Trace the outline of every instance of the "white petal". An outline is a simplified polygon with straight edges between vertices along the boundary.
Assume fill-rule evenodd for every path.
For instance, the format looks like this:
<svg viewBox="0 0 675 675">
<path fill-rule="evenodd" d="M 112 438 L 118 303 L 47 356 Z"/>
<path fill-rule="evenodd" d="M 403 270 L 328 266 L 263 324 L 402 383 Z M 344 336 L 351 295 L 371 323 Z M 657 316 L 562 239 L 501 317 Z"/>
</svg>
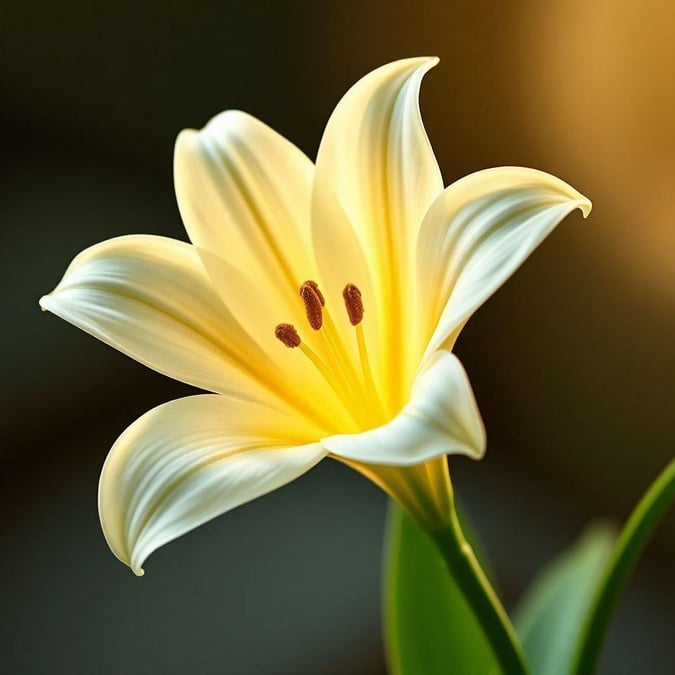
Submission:
<svg viewBox="0 0 675 675">
<path fill-rule="evenodd" d="M 429 360 L 425 369 L 417 377 L 413 385 L 410 401 L 392 421 L 380 427 L 358 434 L 333 436 L 322 440 L 322 445 L 335 455 L 345 459 L 367 463 L 400 466 L 418 464 L 444 454 L 463 454 L 476 459 L 483 456 L 485 449 L 485 432 L 467 376 L 459 361 L 453 354 L 442 350 L 435 353 Z"/>
<path fill-rule="evenodd" d="M 549 174 L 532 169 L 517 167 L 501 167 L 474 173 L 449 186 L 432 206 L 423 223 L 417 247 L 418 293 L 422 314 L 419 346 L 429 356 L 440 347 L 450 349 L 461 327 L 475 310 L 503 284 L 566 215 L 578 208 L 587 216 L 591 208 L 590 201 L 563 181 Z"/>
<path fill-rule="evenodd" d="M 135 235 L 108 240 L 83 251 L 73 261 L 55 290 L 40 300 L 41 306 L 144 364 L 164 374 L 192 385 L 214 391 L 258 398 L 264 394 L 258 383 L 274 375 L 275 367 L 247 336 L 220 300 L 194 248 L 184 242 L 156 236 Z"/>
<path fill-rule="evenodd" d="M 299 285 L 314 274 L 310 227 L 311 196 L 314 167 L 311 161 L 295 146 L 260 121 L 245 113 L 231 110 L 216 116 L 201 131 L 189 130 L 182 131 L 176 142 L 174 166 L 176 195 L 185 226 L 192 242 L 259 280 L 260 291 L 264 293 L 276 289 L 283 290 L 291 303 L 295 298 Z M 210 260 L 204 260 L 208 270 Z"/>
<path fill-rule="evenodd" d="M 99 488 L 99 512 L 104 533 L 112 552 L 140 576 L 144 560 L 159 547 L 217 516 L 295 479 L 315 465 L 326 454 L 319 444 L 308 439 L 304 425 L 274 409 L 216 395 L 200 395 L 169 402 L 146 413 L 125 431 L 111 449 L 102 471 Z"/>
<path fill-rule="evenodd" d="M 379 324 L 390 327 L 380 348 L 389 373 L 406 371 L 407 360 L 404 326 L 414 284 L 414 248 L 421 222 L 430 205 L 443 189 L 442 179 L 421 120 L 418 97 L 422 76 L 438 62 L 432 58 L 413 58 L 390 63 L 368 74 L 353 86 L 338 104 L 328 123 L 319 148 L 316 168 L 317 180 L 329 185 L 343 208 L 361 243 L 374 278 L 376 297 L 370 300 L 379 313 Z M 389 388 L 404 385 L 405 373 L 400 383 L 392 382 Z"/>
</svg>

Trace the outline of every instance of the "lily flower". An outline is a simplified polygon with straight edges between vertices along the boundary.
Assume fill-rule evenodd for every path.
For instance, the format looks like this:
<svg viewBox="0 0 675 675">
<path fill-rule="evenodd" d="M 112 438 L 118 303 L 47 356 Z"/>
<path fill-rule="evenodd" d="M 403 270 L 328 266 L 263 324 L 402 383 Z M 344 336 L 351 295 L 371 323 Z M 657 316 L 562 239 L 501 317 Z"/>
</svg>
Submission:
<svg viewBox="0 0 675 675">
<path fill-rule="evenodd" d="M 159 547 L 220 514 L 294 480 L 327 456 L 344 462 L 375 482 L 403 505 L 417 522 L 432 532 L 446 526 L 453 501 L 445 454 L 461 454 L 478 459 L 485 451 L 485 432 L 465 371 L 451 350 L 463 325 L 568 213 L 579 207 L 586 217 L 592 205 L 584 196 L 556 177 L 529 168 L 507 167 L 479 171 L 445 187 L 421 120 L 418 97 L 421 80 L 438 59 L 414 58 L 390 63 L 366 75 L 347 92 L 330 117 L 314 164 L 300 150 L 257 119 L 239 111 L 224 111 L 199 131 L 186 129 L 178 136 L 175 152 L 175 186 L 178 204 L 191 244 L 158 236 L 126 236 L 105 241 L 78 254 L 53 292 L 41 299 L 40 305 L 158 372 L 212 393 L 184 397 L 158 406 L 133 423 L 114 444 L 102 469 L 98 507 L 103 531 L 113 553 L 139 575 L 148 556 Z"/>
</svg>

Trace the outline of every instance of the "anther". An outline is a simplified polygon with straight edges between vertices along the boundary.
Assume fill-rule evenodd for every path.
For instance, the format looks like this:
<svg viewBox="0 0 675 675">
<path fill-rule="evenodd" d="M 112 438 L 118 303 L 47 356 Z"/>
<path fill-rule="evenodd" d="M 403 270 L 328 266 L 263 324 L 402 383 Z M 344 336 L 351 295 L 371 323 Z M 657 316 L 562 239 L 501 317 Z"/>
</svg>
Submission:
<svg viewBox="0 0 675 675">
<path fill-rule="evenodd" d="M 343 297 L 346 309 L 350 322 L 353 326 L 357 326 L 363 320 L 364 310 L 361 293 L 357 286 L 351 283 L 346 285 L 343 291 Z"/>
<path fill-rule="evenodd" d="M 325 306 L 325 300 L 323 295 L 320 290 L 318 285 L 316 281 L 311 280 L 307 280 L 303 285 L 304 286 L 308 286 L 314 291 L 318 298 L 322 307 Z M 302 287 L 301 288 L 301 296 L 302 294 Z"/>
<path fill-rule="evenodd" d="M 307 317 L 309 324 L 314 330 L 318 330 L 322 327 L 323 323 L 322 307 L 324 303 L 322 295 L 314 281 L 306 281 L 300 288 L 299 294 L 304 303 Z"/>
<path fill-rule="evenodd" d="M 296 329 L 292 324 L 283 323 L 276 326 L 275 331 L 275 336 L 286 346 L 290 348 L 298 347 L 301 343 L 301 339 Z"/>
</svg>

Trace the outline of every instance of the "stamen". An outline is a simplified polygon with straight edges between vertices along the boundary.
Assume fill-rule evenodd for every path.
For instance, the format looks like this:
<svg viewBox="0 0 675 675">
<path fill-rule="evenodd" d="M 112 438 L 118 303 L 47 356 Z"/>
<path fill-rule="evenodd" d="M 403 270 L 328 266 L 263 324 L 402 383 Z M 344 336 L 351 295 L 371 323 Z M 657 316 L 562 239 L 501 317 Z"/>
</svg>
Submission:
<svg viewBox="0 0 675 675">
<path fill-rule="evenodd" d="M 306 285 L 312 288 L 319 299 L 322 307 L 325 306 L 325 300 L 323 295 L 320 290 L 318 284 L 312 280 L 308 280 L 302 285 Z"/>
<path fill-rule="evenodd" d="M 347 352 L 340 339 L 335 326 L 328 311 L 324 313 L 322 309 L 325 305 L 324 297 L 315 281 L 309 280 L 302 284 L 299 293 L 305 305 L 307 317 L 311 327 L 317 331 L 321 329 L 321 334 L 328 346 L 327 362 L 338 377 L 342 380 L 341 384 L 351 397 L 360 397 L 358 389 L 354 384 L 357 376 Z"/>
<path fill-rule="evenodd" d="M 369 393 L 369 399 L 375 402 L 377 408 L 380 414 L 384 415 L 382 404 L 375 383 L 368 355 L 365 337 L 362 323 L 364 315 L 364 309 L 361 291 L 356 285 L 349 283 L 343 288 L 343 297 L 346 309 L 350 322 L 355 328 L 360 361 L 366 389 Z"/>
<path fill-rule="evenodd" d="M 360 289 L 354 284 L 347 284 L 343 290 L 343 298 L 350 323 L 355 329 L 361 372 L 353 361 L 349 352 L 342 340 L 327 308 L 325 309 L 325 299 L 316 282 L 307 279 L 299 288 L 299 295 L 304 304 L 308 322 L 313 330 L 320 332 L 326 348 L 318 353 L 312 350 L 307 343 L 303 342 L 294 326 L 286 323 L 277 325 L 274 335 L 288 348 L 298 348 L 316 368 L 335 392 L 357 425 L 371 424 L 374 415 L 381 419 L 385 417 L 380 397 L 375 384 L 368 356 L 363 326 L 364 308 Z"/>
<path fill-rule="evenodd" d="M 303 343 L 296 329 L 292 324 L 283 323 L 276 326 L 275 331 L 275 335 L 286 347 L 293 348 L 299 347 L 299 349 L 313 364 L 333 389 L 344 405 L 347 411 L 357 425 L 360 423 L 356 414 L 358 411 L 351 405 L 349 397 L 340 387 L 336 381 L 330 369 L 322 359 L 307 345 Z"/>
<path fill-rule="evenodd" d="M 356 332 L 357 342 L 362 369 L 364 375 L 366 386 L 370 391 L 376 394 L 377 391 L 375 386 L 367 350 L 365 338 L 362 325 L 358 324 L 356 327 Z"/>
<path fill-rule="evenodd" d="M 343 291 L 343 297 L 346 309 L 350 322 L 354 326 L 359 325 L 363 319 L 364 311 L 361 292 L 356 285 L 350 283 L 346 285 Z"/>
<path fill-rule="evenodd" d="M 306 281 L 300 288 L 299 293 L 304 303 L 308 321 L 311 327 L 315 330 L 319 330 L 323 324 L 323 317 L 322 308 L 324 304 L 324 300 L 323 296 L 319 290 L 316 282 L 310 281 Z"/>
<path fill-rule="evenodd" d="M 359 416 L 359 409 L 353 406 L 349 395 L 339 384 L 336 380 L 333 373 L 323 360 L 308 346 L 304 342 L 300 346 L 300 350 L 313 364 L 322 375 L 342 402 L 345 408 L 357 425 L 360 423 Z"/>
<path fill-rule="evenodd" d="M 282 323 L 275 328 L 275 335 L 287 348 L 294 348 L 301 345 L 301 339 L 296 329 L 292 324 Z"/>
</svg>

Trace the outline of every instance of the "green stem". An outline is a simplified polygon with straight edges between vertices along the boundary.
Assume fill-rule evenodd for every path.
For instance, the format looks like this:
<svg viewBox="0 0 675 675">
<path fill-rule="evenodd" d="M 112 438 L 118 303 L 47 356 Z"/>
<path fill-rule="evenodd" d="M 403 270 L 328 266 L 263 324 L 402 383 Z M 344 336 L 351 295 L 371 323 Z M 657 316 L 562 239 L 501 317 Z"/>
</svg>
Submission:
<svg viewBox="0 0 675 675">
<path fill-rule="evenodd" d="M 528 675 L 529 671 L 517 637 L 507 614 L 481 567 L 470 545 L 465 538 L 454 508 L 451 514 L 451 523 L 445 528 L 430 533 L 450 572 L 454 577 L 468 604 L 472 608 L 488 642 L 489 642 L 498 661 L 503 675 Z"/>
<path fill-rule="evenodd" d="M 612 558 L 600 583 L 588 614 L 572 672 L 576 675 L 592 675 L 596 672 L 603 644 L 615 606 L 654 529 L 675 498 L 675 461 L 673 459 L 647 491 L 631 515 L 618 540 Z"/>
</svg>

